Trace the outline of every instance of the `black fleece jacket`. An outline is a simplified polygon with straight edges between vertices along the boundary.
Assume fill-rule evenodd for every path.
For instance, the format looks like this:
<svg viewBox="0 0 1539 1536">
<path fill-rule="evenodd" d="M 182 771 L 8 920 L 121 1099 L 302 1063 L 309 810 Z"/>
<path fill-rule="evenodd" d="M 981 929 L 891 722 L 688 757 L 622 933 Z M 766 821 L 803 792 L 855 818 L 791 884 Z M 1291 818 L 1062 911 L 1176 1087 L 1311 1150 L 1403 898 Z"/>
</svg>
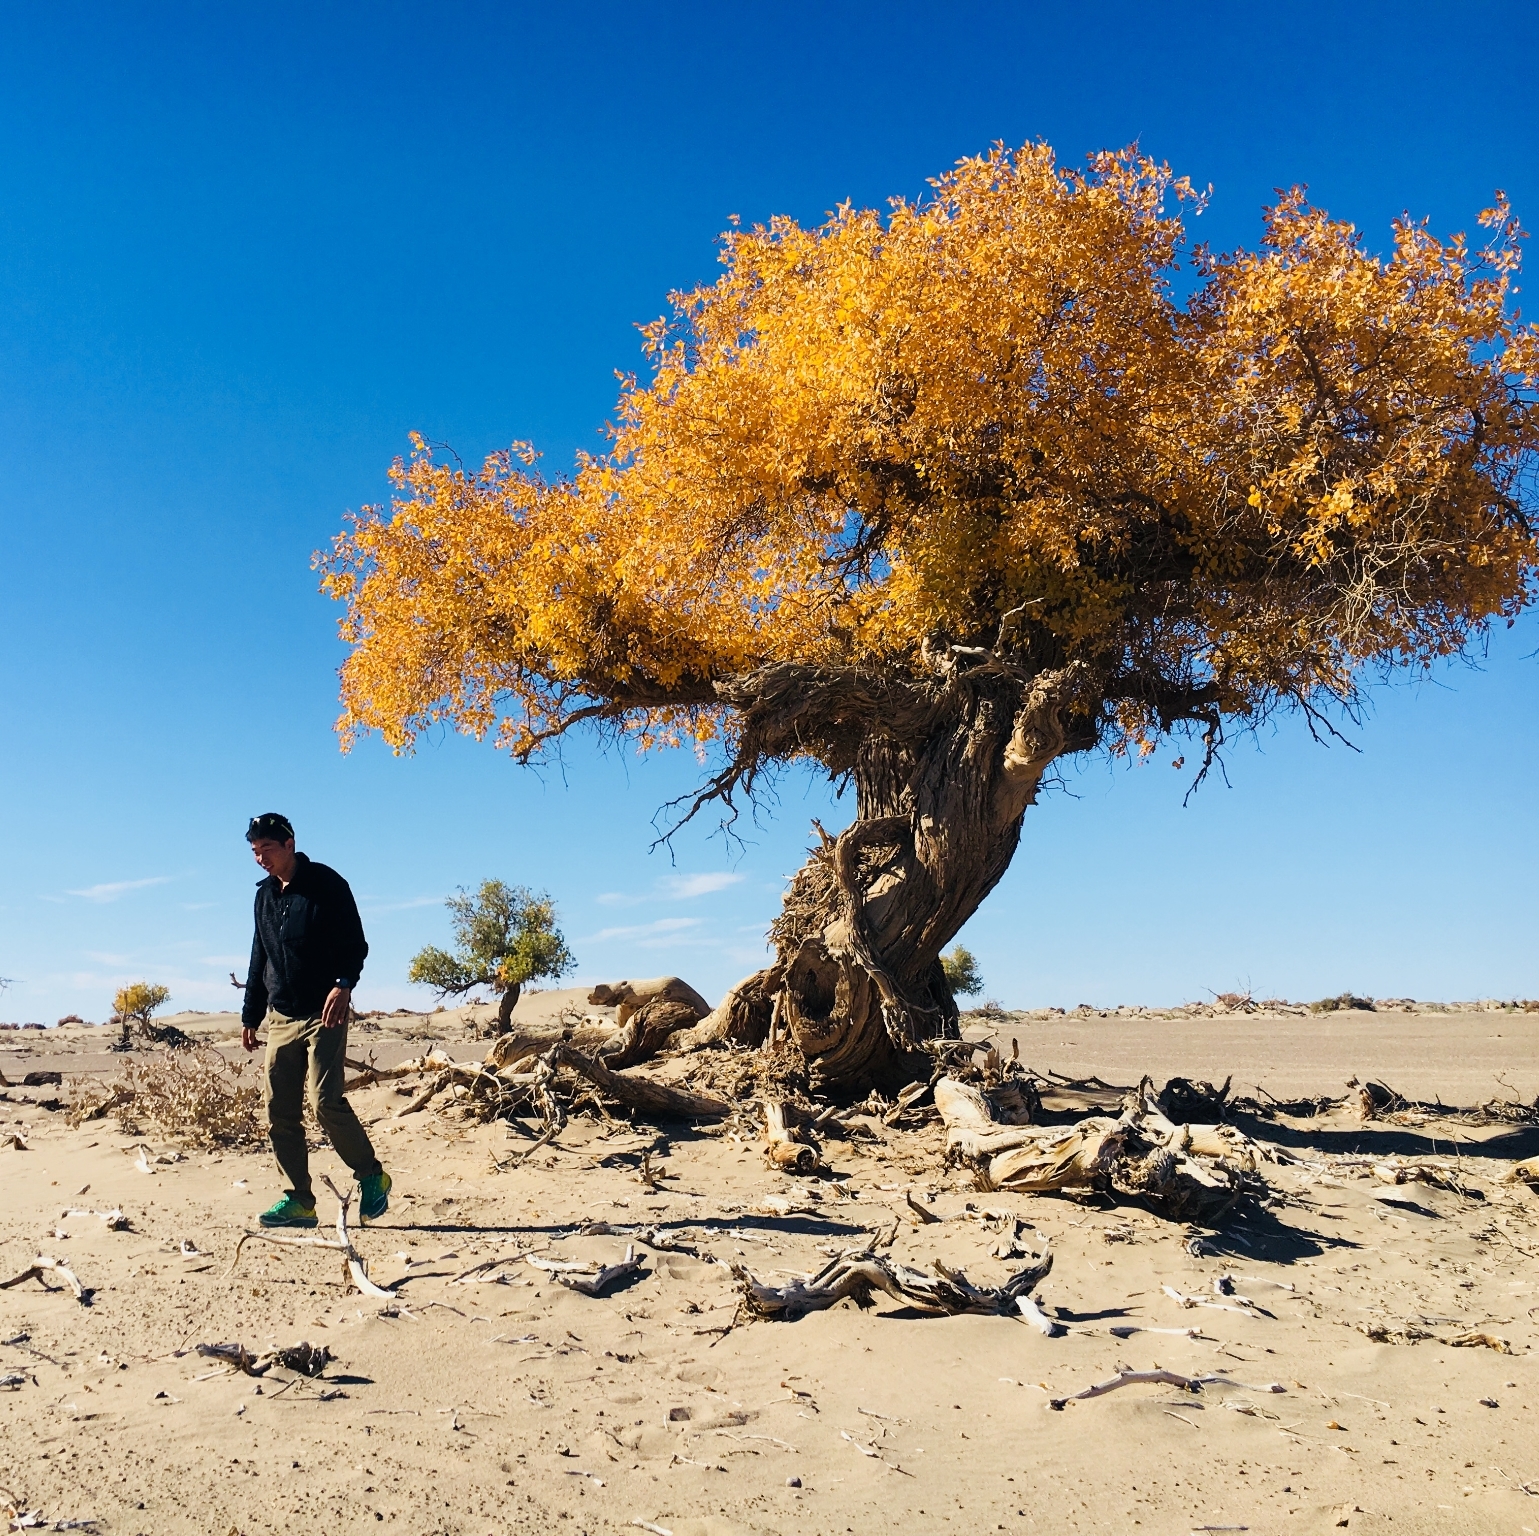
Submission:
<svg viewBox="0 0 1539 1536">
<path fill-rule="evenodd" d="M 305 1018 L 318 1016 L 331 989 L 336 985 L 355 986 L 369 950 L 349 884 L 335 871 L 300 854 L 293 878 L 285 890 L 276 876 L 269 876 L 258 884 L 255 899 L 255 930 L 242 1012 L 243 1026 L 258 1027 L 269 1008 L 290 1017 Z"/>
</svg>

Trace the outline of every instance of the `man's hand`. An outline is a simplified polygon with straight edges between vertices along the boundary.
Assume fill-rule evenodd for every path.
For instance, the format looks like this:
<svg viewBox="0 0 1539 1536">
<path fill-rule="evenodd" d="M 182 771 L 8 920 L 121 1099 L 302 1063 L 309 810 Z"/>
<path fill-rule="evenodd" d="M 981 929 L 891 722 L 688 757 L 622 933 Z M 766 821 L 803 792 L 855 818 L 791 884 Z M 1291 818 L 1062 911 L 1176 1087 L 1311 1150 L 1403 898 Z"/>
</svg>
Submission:
<svg viewBox="0 0 1539 1536">
<path fill-rule="evenodd" d="M 242 1045 L 247 1052 L 255 1051 L 261 1043 L 258 1038 L 257 1027 L 242 1027 Z"/>
<path fill-rule="evenodd" d="M 323 1028 L 330 1029 L 341 1027 L 347 1023 L 351 1009 L 351 989 L 338 986 L 332 989 L 324 1004 L 321 1021 Z"/>
</svg>

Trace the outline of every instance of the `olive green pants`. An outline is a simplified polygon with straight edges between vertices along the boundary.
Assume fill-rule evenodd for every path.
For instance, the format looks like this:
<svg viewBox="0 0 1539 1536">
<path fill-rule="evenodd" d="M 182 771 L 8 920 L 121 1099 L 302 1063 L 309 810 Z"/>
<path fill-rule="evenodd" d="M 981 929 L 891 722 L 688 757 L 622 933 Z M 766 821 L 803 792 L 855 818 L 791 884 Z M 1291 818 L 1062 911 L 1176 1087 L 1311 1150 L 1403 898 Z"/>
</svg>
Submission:
<svg viewBox="0 0 1539 1536">
<path fill-rule="evenodd" d="M 313 1198 L 302 1112 L 307 1095 L 319 1123 L 338 1155 L 358 1177 L 381 1171 L 381 1166 L 365 1130 L 344 1096 L 347 1025 L 324 1029 L 319 1017 L 291 1018 L 270 1010 L 266 1016 L 265 1096 L 271 1145 L 278 1163 L 289 1183 L 291 1195 Z"/>
</svg>

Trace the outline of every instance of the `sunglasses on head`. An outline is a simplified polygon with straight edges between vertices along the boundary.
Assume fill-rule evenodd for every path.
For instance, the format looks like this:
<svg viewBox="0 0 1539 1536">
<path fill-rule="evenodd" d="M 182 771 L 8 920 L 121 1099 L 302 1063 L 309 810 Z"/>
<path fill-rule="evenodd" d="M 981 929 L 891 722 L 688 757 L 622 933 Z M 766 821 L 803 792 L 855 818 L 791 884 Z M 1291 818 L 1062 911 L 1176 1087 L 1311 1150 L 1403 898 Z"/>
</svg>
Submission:
<svg viewBox="0 0 1539 1536">
<path fill-rule="evenodd" d="M 285 841 L 294 837 L 293 827 L 285 817 L 272 813 L 265 813 L 251 819 L 246 835 L 247 842 L 265 839 Z"/>
</svg>

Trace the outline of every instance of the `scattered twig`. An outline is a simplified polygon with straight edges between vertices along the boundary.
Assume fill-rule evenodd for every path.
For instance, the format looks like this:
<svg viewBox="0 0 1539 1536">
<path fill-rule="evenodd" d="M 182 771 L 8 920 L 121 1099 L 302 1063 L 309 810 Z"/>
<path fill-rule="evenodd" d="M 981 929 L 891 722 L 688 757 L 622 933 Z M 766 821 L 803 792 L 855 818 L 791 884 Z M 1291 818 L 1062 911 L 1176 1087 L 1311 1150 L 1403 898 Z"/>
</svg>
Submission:
<svg viewBox="0 0 1539 1536">
<path fill-rule="evenodd" d="M 1208 1385 L 1228 1385 L 1259 1392 L 1282 1393 L 1286 1389 L 1279 1383 L 1256 1385 L 1236 1381 L 1226 1376 L 1213 1374 L 1193 1377 L 1188 1377 L 1169 1370 L 1157 1369 L 1145 1371 L 1121 1370 L 1113 1377 L 1066 1396 L 1049 1399 L 1049 1407 L 1061 1411 L 1068 1402 L 1096 1398 L 1123 1387 L 1136 1384 L 1161 1384 L 1175 1386 L 1197 1395 Z"/>
<path fill-rule="evenodd" d="M 0 1289 L 12 1288 L 30 1279 L 36 1279 L 47 1290 L 60 1289 L 47 1283 L 46 1274 L 55 1274 L 64 1280 L 73 1292 L 77 1301 L 84 1305 L 89 1305 L 87 1292 L 69 1267 L 51 1257 L 39 1255 L 28 1269 L 11 1279 L 0 1283 Z"/>
</svg>

